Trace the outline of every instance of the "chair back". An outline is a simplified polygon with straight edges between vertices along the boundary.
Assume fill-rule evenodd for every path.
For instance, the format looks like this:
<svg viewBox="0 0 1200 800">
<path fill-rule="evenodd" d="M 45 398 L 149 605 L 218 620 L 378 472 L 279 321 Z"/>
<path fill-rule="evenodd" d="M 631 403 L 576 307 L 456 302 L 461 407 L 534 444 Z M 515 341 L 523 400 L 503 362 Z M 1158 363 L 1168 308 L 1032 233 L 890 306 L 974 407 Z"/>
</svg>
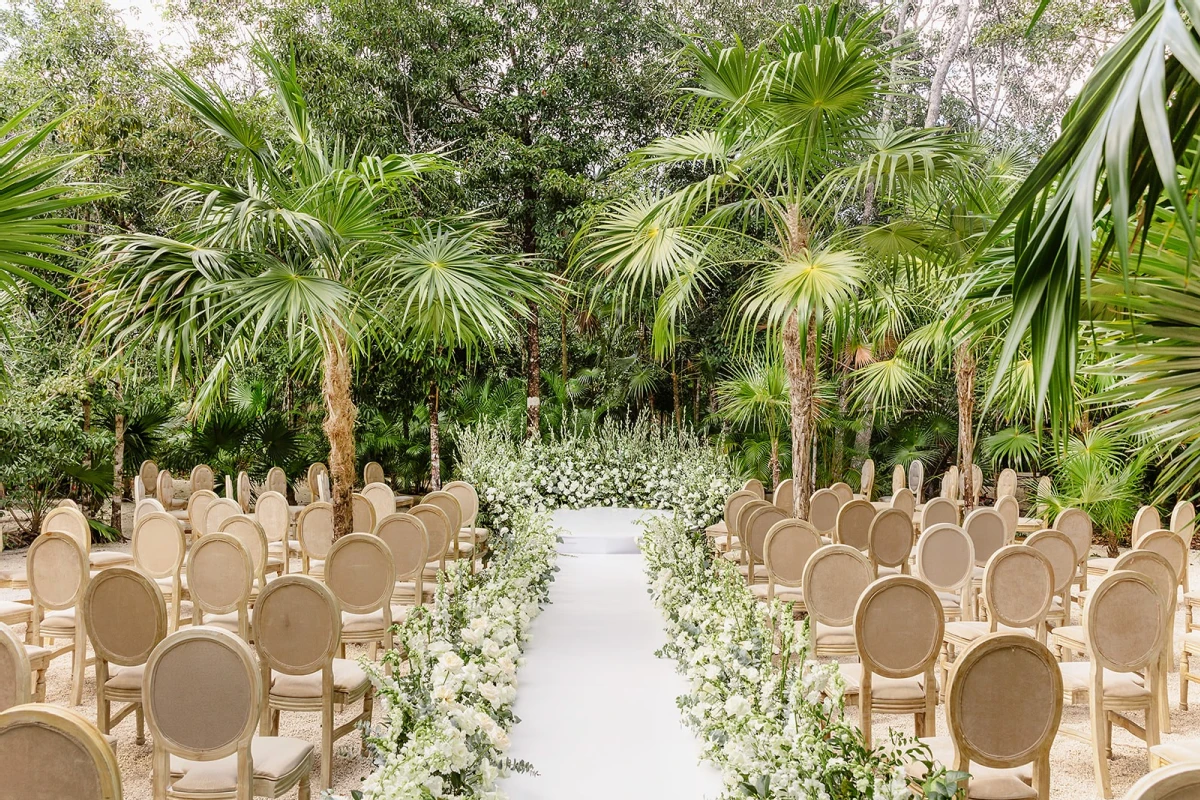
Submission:
<svg viewBox="0 0 1200 800">
<path fill-rule="evenodd" d="M 190 475 L 191 491 L 193 494 L 198 491 L 215 491 L 215 474 L 212 468 L 206 464 L 197 464 L 191 471 Z"/>
<path fill-rule="evenodd" d="M 43 518 L 40 533 L 55 532 L 63 533 L 72 537 L 85 552 L 90 552 L 91 538 L 90 527 L 86 518 L 78 509 L 67 507 L 58 507 L 48 512 Z"/>
<path fill-rule="evenodd" d="M 383 609 L 386 624 L 390 626 L 390 601 L 394 591 L 396 574 L 390 548 L 380 537 L 367 533 L 354 533 L 339 538 L 330 550 L 325 567 L 325 583 L 340 603 L 343 610 L 354 614 L 366 614 Z"/>
<path fill-rule="evenodd" d="M 246 514 L 239 514 L 227 518 L 221 525 L 219 532 L 229 534 L 238 540 L 246 550 L 250 557 L 256 585 L 261 587 L 265 582 L 265 573 L 268 556 L 268 541 L 264 530 L 254 517 Z"/>
<path fill-rule="evenodd" d="M 1036 500 L 1035 511 L 1037 516 L 1045 518 L 1048 514 L 1049 510 L 1048 502 L 1053 494 L 1053 481 L 1049 475 L 1043 475 L 1038 480 L 1036 486 Z"/>
<path fill-rule="evenodd" d="M 139 466 L 138 476 L 141 480 L 146 491 L 152 495 L 157 492 L 158 484 L 158 475 L 159 471 L 156 463 L 151 460 L 146 460 Z"/>
<path fill-rule="evenodd" d="M 328 469 L 323 463 L 317 462 L 310 465 L 306 474 L 306 478 L 311 495 L 311 500 L 315 501 L 322 500 L 318 480 L 318 475 L 323 474 L 328 475 Z"/>
<path fill-rule="evenodd" d="M 447 554 L 450 547 L 450 538 L 451 534 L 450 521 L 446 514 L 440 507 L 430 504 L 422 503 L 412 508 L 409 513 L 420 521 L 424 527 L 428 536 L 429 546 L 429 562 L 437 561 L 440 568 L 444 569 Z"/>
<path fill-rule="evenodd" d="M 247 472 L 243 470 L 237 474 L 236 495 L 236 500 L 241 509 L 241 513 L 249 513 L 252 505 L 253 497 L 253 485 Z"/>
<path fill-rule="evenodd" d="M 907 477 L 903 464 L 897 463 L 894 467 L 893 471 L 892 486 L 892 493 L 893 497 L 903 488 L 907 488 Z"/>
<path fill-rule="evenodd" d="M 1037 769 L 1049 769 L 1049 752 L 1059 728 L 1063 705 L 1063 680 L 1059 666 L 1046 644 L 1019 633 L 991 633 L 980 638 L 961 650 L 950 671 L 946 689 L 946 716 L 958 763 L 946 767 L 968 771 L 971 763 L 1004 770 L 1036 761 Z"/>
<path fill-rule="evenodd" d="M 8 625 L 0 623 L 0 711 L 31 702 L 31 666 L 25 646 Z"/>
<path fill-rule="evenodd" d="M 1054 596 L 1054 571 L 1050 560 L 1035 548 L 1015 544 L 1003 547 L 991 555 L 985 568 L 982 588 L 992 632 L 999 624 L 1014 628 L 1036 628 L 1041 631 Z"/>
<path fill-rule="evenodd" d="M 906 678 L 930 672 L 941 648 L 944 632 L 944 617 L 940 600 L 928 584 L 914 577 L 905 575 L 890 575 L 877 580 L 868 586 L 857 601 L 854 617 L 856 646 L 865 671 L 888 678 Z"/>
<path fill-rule="evenodd" d="M 1083 562 L 1089 555 L 1093 534 L 1093 526 L 1089 515 L 1084 510 L 1071 508 L 1061 511 L 1054 521 L 1053 527 L 1068 536 L 1075 547 L 1078 561 Z"/>
<path fill-rule="evenodd" d="M 1005 525 L 1006 539 L 1008 543 L 1015 541 L 1016 534 L 1020 519 L 1020 507 L 1014 495 L 1007 495 L 997 500 L 994 509 L 1001 517 Z"/>
<path fill-rule="evenodd" d="M 1161 517 L 1158 511 L 1155 507 L 1147 505 L 1139 508 L 1134 518 L 1131 529 L 1131 544 L 1136 547 L 1140 539 L 1152 531 L 1163 529 Z"/>
<path fill-rule="evenodd" d="M 963 527 L 972 541 L 976 566 L 984 566 L 993 554 L 1010 543 L 1006 524 L 1003 517 L 993 508 L 982 507 L 976 509 L 969 514 Z"/>
<path fill-rule="evenodd" d="M 135 505 L 134 518 L 135 525 L 146 515 L 152 513 L 165 513 L 166 510 L 160 502 L 154 498 L 145 498 Z"/>
<path fill-rule="evenodd" d="M 1008 468 L 1002 470 L 997 479 L 995 497 L 997 500 L 1002 497 L 1016 494 L 1017 482 L 1017 476 L 1015 470 Z"/>
<path fill-rule="evenodd" d="M 914 494 L 907 487 L 903 487 L 892 496 L 891 507 L 902 511 L 908 516 L 911 521 L 915 513 L 916 500 Z"/>
<path fill-rule="evenodd" d="M 135 566 L 151 578 L 161 579 L 179 575 L 187 553 L 186 542 L 182 526 L 176 518 L 163 512 L 153 512 L 143 516 L 135 525 L 131 546 Z"/>
<path fill-rule="evenodd" d="M 282 468 L 278 466 L 272 466 L 267 472 L 265 480 L 265 490 L 278 493 L 286 499 L 288 488 L 288 482 L 286 474 Z"/>
<path fill-rule="evenodd" d="M 5 765 L 2 797 L 19 800 L 122 800 L 122 791 L 119 767 L 113 751 L 92 722 L 73 710 L 45 704 L 24 704 L 0 713 L 0 764 Z"/>
<path fill-rule="evenodd" d="M 780 481 L 772 493 L 772 503 L 786 514 L 794 517 L 795 509 L 794 481 L 789 478 Z"/>
<path fill-rule="evenodd" d="M 156 490 L 157 499 L 162 503 L 164 507 L 169 509 L 174 500 L 174 481 L 173 477 L 169 471 L 164 469 L 158 471 Z"/>
<path fill-rule="evenodd" d="M 908 473 L 908 488 L 913 494 L 918 504 L 922 501 L 923 489 L 925 478 L 925 468 L 923 463 L 919 460 L 915 460 L 909 464 Z"/>
<path fill-rule="evenodd" d="M 803 573 L 802 586 L 806 610 L 811 620 L 830 626 L 844 627 L 853 624 L 855 617 L 855 608 L 859 598 L 873 579 L 870 562 L 862 552 L 850 546 L 834 544 L 821 547 L 808 560 Z"/>
<path fill-rule="evenodd" d="M 913 542 L 913 532 L 911 520 L 901 509 L 889 508 L 881 511 L 872 519 L 868 534 L 868 552 L 874 571 L 877 575 L 878 567 L 900 568 L 907 564 Z"/>
<path fill-rule="evenodd" d="M 1048 559 L 1052 568 L 1054 579 L 1054 593 L 1059 596 L 1066 592 L 1074 579 L 1078 562 L 1074 545 L 1070 539 L 1060 531 L 1052 529 L 1044 529 L 1029 536 L 1025 541 L 1025 546 L 1035 549 Z"/>
<path fill-rule="evenodd" d="M 788 517 L 779 521 L 772 525 L 767 535 L 763 549 L 765 569 L 770 582 L 789 587 L 796 587 L 802 585 L 804 571 L 808 561 L 822 545 L 820 536 L 809 522 Z"/>
<path fill-rule="evenodd" d="M 332 502 L 332 498 L 330 484 L 330 475 L 326 472 L 322 472 L 317 474 L 318 498 L 324 502 Z"/>
<path fill-rule="evenodd" d="M 396 581 L 419 581 L 426 564 L 430 559 L 429 537 L 421 520 L 408 513 L 394 513 L 381 519 L 377 525 L 375 533 L 389 549 L 393 563 Z"/>
<path fill-rule="evenodd" d="M 1170 530 L 1155 530 L 1142 536 L 1135 549 L 1155 552 L 1164 557 L 1175 571 L 1177 581 L 1182 582 L 1183 572 L 1188 568 L 1188 554 L 1184 541 Z M 1174 592 L 1170 597 L 1174 598 Z"/>
<path fill-rule="evenodd" d="M 847 483 L 840 481 L 833 484 L 830 488 L 837 496 L 841 504 L 845 504 L 851 502 L 854 498 L 853 488 Z"/>
<path fill-rule="evenodd" d="M 206 614 L 226 614 L 234 611 L 241 613 L 247 609 L 252 591 L 254 572 L 250 554 L 239 539 L 227 533 L 211 532 L 194 544 L 186 564 L 189 594 L 193 602 Z"/>
<path fill-rule="evenodd" d="M 255 643 L 264 672 L 268 668 L 288 675 L 305 675 L 330 668 L 341 637 L 341 610 L 339 602 L 327 586 L 307 576 L 287 575 L 272 581 L 260 595 L 255 610 Z"/>
<path fill-rule="evenodd" d="M 959 500 L 960 476 L 959 468 L 955 465 L 951 465 L 943 476 L 940 489 L 939 496 L 945 498 L 952 500 Z"/>
<path fill-rule="evenodd" d="M 809 520 L 816 529 L 823 535 L 831 536 L 837 525 L 838 514 L 842 505 L 841 499 L 836 492 L 829 488 L 818 490 L 812 494 L 810 501 Z"/>
<path fill-rule="evenodd" d="M 875 462 L 868 457 L 863 463 L 860 474 L 860 493 L 865 500 L 870 500 L 873 492 L 875 476 Z"/>
<path fill-rule="evenodd" d="M 755 494 L 758 499 L 765 499 L 765 489 L 761 481 L 755 478 L 750 478 L 743 483 L 742 490 L 749 491 Z"/>
<path fill-rule="evenodd" d="M 1083 615 L 1085 637 L 1093 665 L 1117 672 L 1125 673 L 1143 670 L 1157 663 L 1166 639 L 1166 631 L 1163 623 L 1166 604 L 1157 587 L 1144 574 L 1122 570 L 1109 573 L 1094 588 L 1085 603 Z"/>
<path fill-rule="evenodd" d="M 922 531 L 926 530 L 934 525 L 945 524 L 959 524 L 959 508 L 953 500 L 943 497 L 931 498 L 926 504 L 922 512 Z"/>
<path fill-rule="evenodd" d="M 1114 564 L 1114 571 L 1125 570 L 1139 573 L 1147 577 L 1159 591 L 1165 602 L 1165 609 L 1167 616 L 1163 623 L 1169 624 L 1173 622 L 1175 606 L 1174 599 L 1179 580 L 1171 564 L 1161 554 L 1148 550 L 1131 550 L 1121 555 Z"/>
<path fill-rule="evenodd" d="M 458 500 L 461 510 L 463 528 L 472 528 L 476 527 L 479 508 L 478 494 L 472 485 L 464 481 L 454 481 L 444 485 L 443 490 L 451 494 Z"/>
<path fill-rule="evenodd" d="M 352 507 L 352 522 L 353 532 L 364 533 L 369 533 L 375 528 L 376 515 L 374 506 L 366 496 L 358 492 L 354 492 L 351 499 Z"/>
<path fill-rule="evenodd" d="M 135 475 L 133 481 L 133 497 L 135 504 L 140 502 L 147 497 L 146 487 L 139 475 Z"/>
<path fill-rule="evenodd" d="M 749 503 L 758 499 L 752 492 L 745 490 L 739 490 L 729 495 L 724 506 L 724 518 L 728 532 L 735 535 L 739 533 L 737 525 L 742 509 Z"/>
<path fill-rule="evenodd" d="M 1124 800 L 1193 800 L 1200 795 L 1200 763 L 1190 762 L 1182 762 L 1154 770 L 1140 778 L 1130 789 Z"/>
<path fill-rule="evenodd" d="M 765 560 L 765 543 L 767 535 L 775 524 L 788 518 L 784 512 L 773 505 L 764 502 L 760 505 L 756 504 L 747 520 L 745 542 L 753 563 L 763 564 Z"/>
<path fill-rule="evenodd" d="M 302 509 L 296 520 L 297 538 L 302 554 L 310 560 L 324 560 L 333 544 L 333 508 L 331 504 L 323 501 L 315 501 Z"/>
<path fill-rule="evenodd" d="M 937 590 L 944 592 L 958 592 L 972 577 L 975 564 L 974 547 L 971 539 L 961 527 L 949 524 L 940 524 L 927 529 L 917 541 L 916 564 L 917 574 Z"/>
<path fill-rule="evenodd" d="M 204 534 L 221 531 L 221 525 L 229 518 L 244 514 L 241 506 L 237 501 L 230 498 L 215 498 L 209 503 L 205 514 Z"/>
<path fill-rule="evenodd" d="M 187 508 L 188 518 L 191 528 L 193 538 L 198 538 L 208 533 L 207 522 L 207 515 L 210 505 L 219 498 L 215 491 L 207 489 L 194 491 L 189 498 Z"/>
<path fill-rule="evenodd" d="M 982 469 L 976 464 L 972 464 L 970 468 L 970 472 L 972 479 L 972 484 L 971 505 L 978 505 L 982 487 Z M 964 469 L 959 478 L 959 488 L 958 497 L 966 501 L 966 477 L 967 473 Z"/>
<path fill-rule="evenodd" d="M 385 483 L 386 479 L 383 467 L 378 461 L 369 461 L 364 465 L 363 472 L 363 482 L 364 486 L 374 483 Z"/>
<path fill-rule="evenodd" d="M 366 484 L 361 493 L 370 503 L 374 511 L 376 522 L 393 513 L 397 510 L 395 496 L 390 486 L 380 482 Z"/>
<path fill-rule="evenodd" d="M 1170 518 L 1170 529 L 1184 540 L 1189 551 L 1195 532 L 1195 520 L 1196 514 L 1195 507 L 1190 501 L 1180 501 L 1174 506 Z"/>
<path fill-rule="evenodd" d="M 69 498 L 61 498 L 56 505 L 56 507 L 61 507 L 72 508 L 78 511 L 82 511 L 76 500 Z"/>
<path fill-rule="evenodd" d="M 226 630 L 208 627 L 192 627 L 170 634 L 154 649 L 147 664 L 143 684 L 143 703 L 146 719 L 156 747 L 190 760 L 210 762 L 239 752 L 239 772 L 249 784 L 252 775 L 248 765 L 250 745 L 259 719 L 263 689 L 259 672 L 249 645 Z M 245 796 L 250 796 L 250 786 L 244 785 Z"/>
<path fill-rule="evenodd" d="M 435 491 L 426 494 L 422 500 L 423 504 L 437 506 L 444 511 L 449 521 L 451 535 L 456 537 L 462 526 L 463 514 L 455 495 L 445 491 Z"/>
<path fill-rule="evenodd" d="M 287 540 L 291 521 L 290 510 L 286 495 L 274 490 L 267 490 L 260 494 L 255 505 L 254 517 L 262 529 L 268 542 L 281 542 Z M 284 555 L 286 559 L 287 554 L 285 549 Z"/>
<path fill-rule="evenodd" d="M 865 552 L 869 548 L 870 529 L 876 515 L 876 511 L 872 503 L 866 499 L 852 500 L 841 506 L 837 514 L 834 541 L 840 544 L 845 544 Z"/>
<path fill-rule="evenodd" d="M 99 659 L 124 667 L 144 665 L 154 649 L 167 635 L 167 606 L 163 593 L 156 583 L 137 569 L 119 566 L 101 571 L 90 581 L 82 601 L 83 619 L 91 644 Z"/>
<path fill-rule="evenodd" d="M 62 532 L 46 532 L 37 537 L 28 550 L 26 563 L 29 588 L 34 603 L 40 608 L 53 611 L 62 610 L 75 607 L 81 600 L 90 577 L 87 553 L 82 549 L 74 537 Z"/>
</svg>

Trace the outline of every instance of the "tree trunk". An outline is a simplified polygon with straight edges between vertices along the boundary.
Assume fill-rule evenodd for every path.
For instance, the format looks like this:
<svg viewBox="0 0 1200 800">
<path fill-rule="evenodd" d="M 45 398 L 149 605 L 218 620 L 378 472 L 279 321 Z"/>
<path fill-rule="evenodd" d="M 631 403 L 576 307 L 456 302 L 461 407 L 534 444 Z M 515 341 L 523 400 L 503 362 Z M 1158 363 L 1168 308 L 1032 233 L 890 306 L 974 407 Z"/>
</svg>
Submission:
<svg viewBox="0 0 1200 800">
<path fill-rule="evenodd" d="M 331 335 L 324 357 L 324 372 L 323 391 L 326 408 L 324 430 L 330 445 L 329 460 L 334 523 L 333 535 L 335 539 L 353 532 L 353 511 L 352 500 L 356 474 L 354 429 L 357 410 L 354 404 L 351 389 L 352 373 L 345 333 L 338 328 Z"/>
<path fill-rule="evenodd" d="M 440 459 L 439 423 L 438 419 L 439 411 L 439 390 L 436 380 L 430 383 L 428 399 L 430 446 L 430 486 L 432 490 L 441 490 Z"/>
<path fill-rule="evenodd" d="M 870 457 L 870 444 L 873 434 L 874 413 L 869 406 L 862 419 L 861 425 L 856 435 L 854 448 L 857 454 L 861 455 L 860 464 Z"/>
<path fill-rule="evenodd" d="M 964 341 L 955 349 L 954 366 L 958 407 L 958 424 L 959 468 L 963 483 L 964 512 L 972 509 L 974 492 L 973 459 L 974 442 L 973 419 L 975 400 L 975 383 L 977 368 L 976 360 L 969 341 Z"/>
<path fill-rule="evenodd" d="M 560 366 L 561 370 L 561 377 L 564 387 L 564 391 L 569 378 L 568 345 L 566 303 L 561 306 L 560 315 L 561 348 L 560 353 L 561 362 Z"/>
<path fill-rule="evenodd" d="M 677 364 L 677 360 L 673 358 L 671 376 L 672 380 L 673 402 L 673 406 L 675 426 L 678 430 L 682 425 L 682 409 L 680 393 L 679 377 Z"/>
<path fill-rule="evenodd" d="M 930 86 L 929 104 L 925 121 L 925 127 L 932 127 L 938 120 L 947 75 L 962 41 L 970 15 L 972 0 L 959 0 L 955 19 L 949 40 L 938 64 Z"/>
<path fill-rule="evenodd" d="M 793 312 L 786 321 L 782 337 L 786 372 L 788 378 L 791 410 L 790 423 L 792 442 L 793 485 L 795 516 L 805 520 L 809 513 L 809 501 L 812 489 L 812 437 L 813 419 L 812 406 L 815 377 L 815 344 L 816 326 L 815 313 L 808 320 L 807 352 L 801 352 L 798 312 Z"/>
<path fill-rule="evenodd" d="M 693 419 L 695 430 L 698 431 L 702 428 L 701 411 L 701 378 L 697 374 L 693 387 Z"/>
<path fill-rule="evenodd" d="M 111 523 L 112 527 L 122 532 L 122 503 L 124 491 L 123 479 L 126 419 L 121 407 L 122 395 L 122 388 L 119 379 L 115 389 L 115 397 L 117 404 L 117 409 L 114 421 L 114 430 L 115 440 L 113 456 L 113 491 L 111 497 Z"/>
<path fill-rule="evenodd" d="M 777 436 L 773 436 L 771 442 L 770 470 L 771 478 L 771 488 L 772 494 L 779 484 L 780 476 L 779 441 Z"/>
<path fill-rule="evenodd" d="M 540 373 L 539 308 L 537 304 L 529 302 L 530 318 L 528 324 L 528 340 L 527 435 L 530 439 L 540 437 Z"/>
<path fill-rule="evenodd" d="M 832 474 L 835 480 L 844 480 L 846 469 L 846 431 L 839 426 L 835 426 L 834 430 Z M 839 410 L 839 422 L 847 421 L 849 414 L 849 389 L 848 370 L 842 369 L 837 391 Z"/>
</svg>

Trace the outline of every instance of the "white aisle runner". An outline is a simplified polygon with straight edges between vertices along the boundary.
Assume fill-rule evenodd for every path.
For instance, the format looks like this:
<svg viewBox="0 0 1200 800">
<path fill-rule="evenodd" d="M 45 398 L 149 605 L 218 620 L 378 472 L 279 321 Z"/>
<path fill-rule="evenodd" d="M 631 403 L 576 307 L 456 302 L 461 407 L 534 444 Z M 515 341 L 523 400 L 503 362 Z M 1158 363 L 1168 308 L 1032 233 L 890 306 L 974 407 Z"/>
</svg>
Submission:
<svg viewBox="0 0 1200 800">
<path fill-rule="evenodd" d="M 671 660 L 657 658 L 653 653 L 665 642 L 660 614 L 650 600 L 641 554 L 563 555 L 558 558 L 559 571 L 551 588 L 551 602 L 534 623 L 514 710 L 521 721 L 513 731 L 511 757 L 532 761 L 538 776 L 516 775 L 507 780 L 504 787 L 512 800 L 701 800 L 718 797 L 722 783 L 716 770 L 699 762 L 700 746 L 690 731 L 683 727 L 675 700 L 685 687 Z M 559 513 L 556 520 L 571 530 L 606 528 L 611 535 L 634 536 L 630 514 L 620 519 L 609 508 Z"/>
</svg>

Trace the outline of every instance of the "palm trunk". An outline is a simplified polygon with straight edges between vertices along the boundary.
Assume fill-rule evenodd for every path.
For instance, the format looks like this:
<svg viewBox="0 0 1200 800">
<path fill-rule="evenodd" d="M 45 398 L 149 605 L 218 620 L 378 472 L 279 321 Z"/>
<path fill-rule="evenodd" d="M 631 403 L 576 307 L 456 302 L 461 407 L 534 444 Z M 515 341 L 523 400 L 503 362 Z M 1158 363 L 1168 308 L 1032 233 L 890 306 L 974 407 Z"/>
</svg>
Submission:
<svg viewBox="0 0 1200 800">
<path fill-rule="evenodd" d="M 963 492 L 964 510 L 969 511 L 973 506 L 974 487 L 973 464 L 974 437 L 973 424 L 973 414 L 975 402 L 975 383 L 977 364 L 969 342 L 964 340 L 955 350 L 954 365 L 959 420 L 958 425 L 959 467 L 963 482 Z"/>
<path fill-rule="evenodd" d="M 780 478 L 779 440 L 777 435 L 772 435 L 771 444 L 770 468 L 771 478 L 771 489 L 772 493 L 779 484 Z"/>
<path fill-rule="evenodd" d="M 439 390 L 436 380 L 430 383 L 428 398 L 430 449 L 430 486 L 432 490 L 440 490 L 441 486 L 440 461 L 439 422 Z"/>
<path fill-rule="evenodd" d="M 835 426 L 834 430 L 832 474 L 835 480 L 843 480 L 846 470 L 846 431 L 839 426 Z M 849 413 L 849 389 L 848 370 L 843 369 L 838 385 L 839 422 L 847 420 Z"/>
<path fill-rule="evenodd" d="M 800 519 L 808 518 L 809 510 L 809 500 L 812 490 L 812 474 L 813 397 L 815 378 L 816 321 L 814 314 L 809 317 L 807 336 L 807 352 L 801 352 L 798 312 L 793 312 L 786 321 L 782 336 L 785 364 L 789 384 L 790 404 L 790 427 L 792 438 L 793 487 L 795 515 Z"/>
<path fill-rule="evenodd" d="M 115 441 L 113 455 L 113 492 L 110 499 L 111 515 L 111 526 L 122 532 L 122 503 L 124 491 L 123 479 L 126 419 L 124 413 L 120 409 L 122 397 L 122 389 L 119 380 L 116 385 L 115 396 L 118 406 L 114 422 L 114 431 Z"/>
<path fill-rule="evenodd" d="M 540 434 L 540 371 L 539 308 L 536 303 L 529 303 L 530 316 L 528 326 L 527 427 L 527 437 L 536 439 Z"/>
<path fill-rule="evenodd" d="M 873 429 L 874 415 L 872 409 L 868 406 L 862 419 L 860 427 L 856 435 L 854 448 L 857 454 L 861 456 L 860 464 L 870 457 L 870 445 L 873 434 Z"/>
<path fill-rule="evenodd" d="M 329 466 L 333 507 L 334 539 L 353 532 L 352 498 L 356 474 L 354 429 L 357 410 L 354 404 L 351 390 L 352 376 L 345 332 L 338 328 L 333 332 L 325 351 L 323 392 L 326 408 L 324 428 L 330 446 Z"/>
</svg>

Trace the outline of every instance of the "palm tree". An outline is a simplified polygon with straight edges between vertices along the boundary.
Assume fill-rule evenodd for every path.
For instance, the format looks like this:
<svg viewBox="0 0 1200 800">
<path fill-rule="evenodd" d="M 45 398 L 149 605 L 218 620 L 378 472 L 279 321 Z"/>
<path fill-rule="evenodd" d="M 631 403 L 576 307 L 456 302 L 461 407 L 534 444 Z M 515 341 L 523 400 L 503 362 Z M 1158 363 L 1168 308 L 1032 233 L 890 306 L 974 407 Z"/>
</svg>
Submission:
<svg viewBox="0 0 1200 800">
<path fill-rule="evenodd" d="M 173 376 L 203 377 L 196 403 L 208 407 L 240 364 L 251 359 L 271 332 L 282 332 L 297 369 L 321 374 L 337 537 L 352 531 L 351 499 L 355 477 L 353 363 L 376 349 L 395 349 L 404 338 L 432 348 L 464 346 L 473 351 L 517 334 L 530 302 L 546 295 L 538 272 L 497 248 L 497 225 L 474 218 L 423 217 L 417 190 L 428 176 L 451 169 L 447 161 L 436 154 L 374 156 L 323 135 L 310 118 L 293 63 L 280 62 L 259 44 L 254 51 L 271 81 L 287 139 L 277 146 L 255 116 L 241 112 L 216 85 L 201 85 L 176 69 L 162 76 L 166 85 L 229 149 L 238 173 L 227 184 L 185 184 L 167 202 L 185 218 L 169 238 L 136 232 L 104 238 L 93 263 L 94 298 L 89 314 L 96 339 L 120 349 L 134 342 L 152 343 Z"/>
<path fill-rule="evenodd" d="M 787 386 L 787 380 L 781 356 L 778 352 L 768 352 L 734 365 L 728 378 L 719 383 L 718 392 L 722 405 L 722 414 L 734 424 L 751 431 L 761 429 L 766 432 L 771 446 L 768 465 L 772 489 L 779 484 L 780 471 L 779 441 L 782 430 L 788 421 L 790 405 Z"/>
<path fill-rule="evenodd" d="M 608 206 L 584 236 L 579 266 L 619 289 L 628 309 L 644 298 L 656 299 L 655 342 L 659 357 L 670 351 L 678 323 L 710 286 L 737 264 L 749 266 L 730 325 L 747 338 L 762 324 L 781 335 L 789 391 L 795 509 L 806 517 L 813 481 L 814 401 L 822 325 L 827 315 L 856 297 L 864 278 L 863 258 L 844 231 L 846 215 L 860 195 L 882 205 L 914 180 L 920 180 L 954 162 L 954 138 L 940 131 L 897 131 L 872 125 L 872 115 L 883 108 L 892 54 L 879 29 L 879 16 L 843 16 L 836 4 L 826 11 L 800 7 L 798 24 L 784 26 L 757 47 L 690 42 L 682 52 L 695 71 L 695 85 L 686 87 L 697 128 L 653 143 L 633 156 L 632 167 L 659 177 L 702 172 L 704 176 L 671 193 L 622 199 Z"/>
</svg>

